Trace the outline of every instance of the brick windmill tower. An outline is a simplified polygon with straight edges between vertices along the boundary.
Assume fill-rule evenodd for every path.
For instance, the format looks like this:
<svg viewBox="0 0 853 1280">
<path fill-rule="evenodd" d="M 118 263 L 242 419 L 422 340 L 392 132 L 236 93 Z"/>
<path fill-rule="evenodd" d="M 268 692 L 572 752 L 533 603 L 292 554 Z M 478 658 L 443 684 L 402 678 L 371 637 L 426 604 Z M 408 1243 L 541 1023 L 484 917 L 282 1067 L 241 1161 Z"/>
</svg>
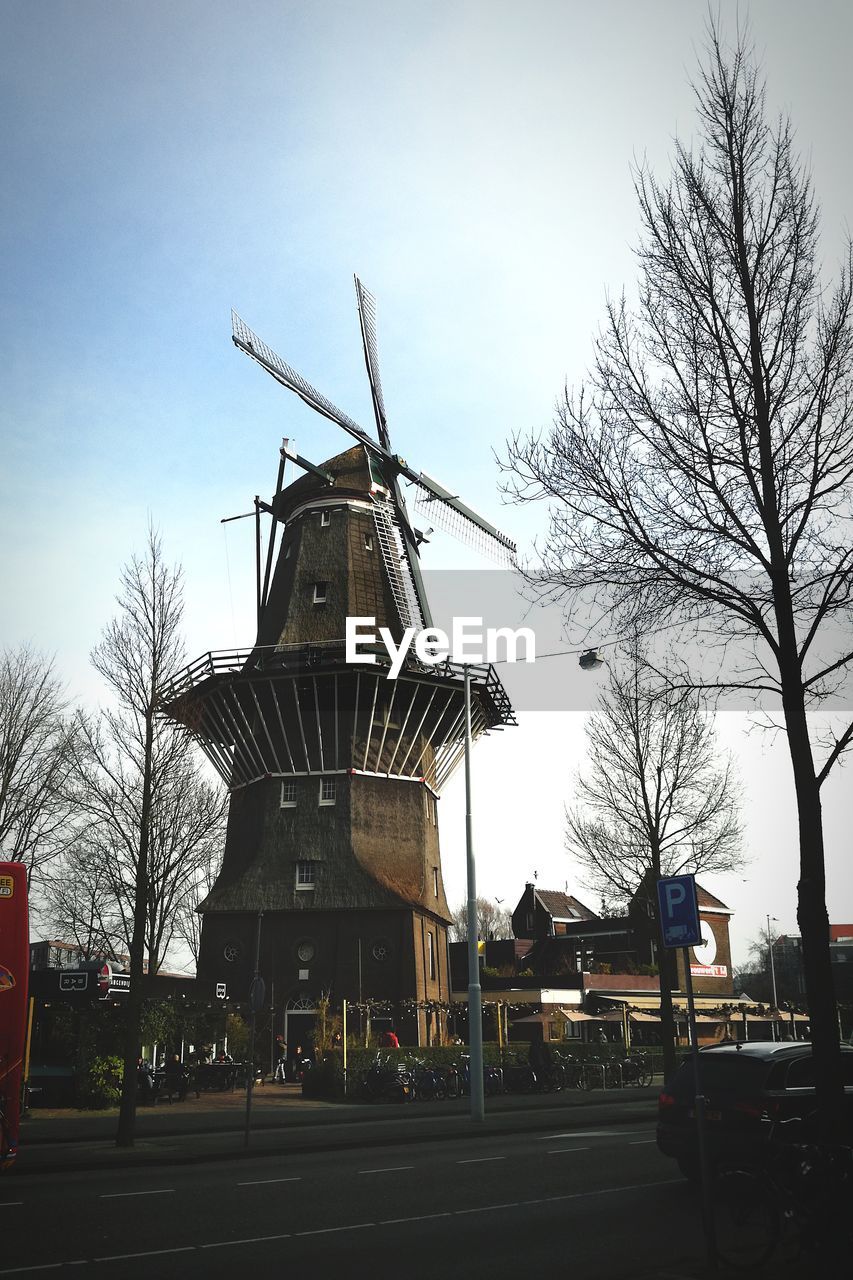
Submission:
<svg viewBox="0 0 853 1280">
<path fill-rule="evenodd" d="M 432 625 L 419 565 L 421 535 L 410 522 L 400 487 L 401 477 L 413 483 L 430 517 L 509 559 L 513 544 L 460 501 L 391 451 L 378 368 L 374 300 L 356 278 L 358 307 L 378 440 L 338 410 L 234 316 L 233 342 L 282 384 L 356 439 L 353 446 L 317 467 L 283 447 L 274 497 L 256 507 L 272 519 L 263 581 L 258 533 L 258 634 L 249 652 L 207 655 L 184 671 L 166 695 L 166 712 L 191 731 L 232 792 L 222 871 L 201 909 L 203 920 L 198 976 L 227 983 L 229 995 L 246 995 L 260 938 L 260 971 L 275 993 L 276 1025 L 291 1045 L 308 1040 L 317 998 L 383 1001 L 405 1039 L 423 1044 L 440 1026 L 428 1005 L 449 1000 L 446 936 L 449 914 L 442 879 L 437 816 L 437 797 L 464 753 L 464 668 L 449 661 L 430 667 L 411 656 L 393 680 L 384 646 L 357 664 L 345 662 L 346 617 L 372 617 L 399 641 L 406 628 Z M 472 735 L 515 723 L 508 698 L 492 666 L 471 667 Z M 291 458 L 305 473 L 282 489 L 285 458 Z"/>
</svg>

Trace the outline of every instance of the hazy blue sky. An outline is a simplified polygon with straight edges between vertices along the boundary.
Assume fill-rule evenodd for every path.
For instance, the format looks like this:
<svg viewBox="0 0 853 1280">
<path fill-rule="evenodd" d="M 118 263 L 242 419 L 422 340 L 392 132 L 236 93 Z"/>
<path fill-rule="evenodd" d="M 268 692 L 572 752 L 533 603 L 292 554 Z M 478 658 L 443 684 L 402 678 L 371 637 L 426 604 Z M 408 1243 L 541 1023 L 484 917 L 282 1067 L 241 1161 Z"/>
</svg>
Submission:
<svg viewBox="0 0 853 1280">
<path fill-rule="evenodd" d="M 222 529 L 219 518 L 250 509 L 253 494 L 271 491 L 282 434 L 317 461 L 341 448 L 342 438 L 231 347 L 231 307 L 310 380 L 365 426 L 371 421 L 352 287 L 355 270 L 379 299 L 383 383 L 395 448 L 529 546 L 543 513 L 500 507 L 492 452 L 512 430 L 546 425 L 563 383 L 581 379 L 607 290 L 632 289 L 637 224 L 629 166 L 643 153 L 663 173 L 673 134 L 694 129 L 688 78 L 702 42 L 704 2 L 413 0 L 0 0 L 3 132 L 0 237 L 2 395 L 2 638 L 54 651 L 75 695 L 92 702 L 99 693 L 86 656 L 111 612 L 120 565 L 142 544 L 149 514 L 160 528 L 168 553 L 185 566 L 188 655 L 253 641 L 251 522 Z M 771 107 L 791 110 L 823 205 L 827 269 L 838 260 L 853 204 L 849 126 L 853 9 L 845 3 L 766 0 L 742 5 L 765 61 Z M 579 888 L 561 849 L 561 814 L 580 749 L 579 716 L 537 715 L 481 747 L 477 760 L 477 845 L 481 891 L 512 901 L 535 869 L 542 886 Z M 767 910 L 794 926 L 797 834 L 783 749 L 743 735 L 743 717 L 727 715 L 720 731 L 742 758 L 753 860 L 743 879 L 708 884 L 738 910 L 734 932 L 741 952 Z M 853 920 L 853 884 L 842 777 L 827 794 L 831 918 Z M 452 901 L 465 894 L 461 787 L 456 782 L 441 806 L 445 874 Z M 541 823 L 522 829 L 512 799 L 532 791 L 541 797 Z M 454 543 L 435 537 L 429 565 L 459 564 Z"/>
</svg>

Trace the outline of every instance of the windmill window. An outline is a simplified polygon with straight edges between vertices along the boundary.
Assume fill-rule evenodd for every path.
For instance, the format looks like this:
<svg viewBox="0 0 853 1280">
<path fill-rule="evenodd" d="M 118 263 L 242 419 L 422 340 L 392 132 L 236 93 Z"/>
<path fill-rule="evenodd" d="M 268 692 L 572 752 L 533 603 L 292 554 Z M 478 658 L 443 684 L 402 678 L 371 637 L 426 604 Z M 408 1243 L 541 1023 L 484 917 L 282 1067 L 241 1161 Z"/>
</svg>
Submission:
<svg viewBox="0 0 853 1280">
<path fill-rule="evenodd" d="M 327 599 L 327 582 L 315 582 L 313 590 L 313 600 L 314 604 L 325 604 Z"/>
<path fill-rule="evenodd" d="M 223 949 L 223 957 L 229 963 L 234 963 L 240 958 L 242 950 L 241 945 L 237 942 L 227 942 Z"/>
<path fill-rule="evenodd" d="M 372 958 L 379 963 L 384 963 L 390 958 L 391 952 L 390 943 L 384 938 L 375 940 L 372 946 L 371 951 Z"/>
<path fill-rule="evenodd" d="M 316 866 L 313 861 L 305 860 L 301 860 L 296 863 L 296 890 L 302 890 L 313 889 L 316 884 Z"/>
<path fill-rule="evenodd" d="M 280 808 L 294 808 L 297 804 L 297 793 L 295 781 L 283 781 L 281 787 Z"/>
<path fill-rule="evenodd" d="M 320 786 L 319 805 L 334 805 L 336 801 L 336 778 L 322 778 L 320 782 Z"/>
<path fill-rule="evenodd" d="M 430 980 L 435 980 L 436 976 L 435 942 L 433 931 L 429 930 L 427 933 L 428 957 L 428 972 Z"/>
<path fill-rule="evenodd" d="M 290 558 L 292 543 L 286 543 L 284 549 L 284 556 L 285 560 Z"/>
<path fill-rule="evenodd" d="M 320 513 L 320 523 L 321 527 L 327 527 L 330 525 L 331 517 L 331 512 L 328 510 L 322 510 Z"/>
<path fill-rule="evenodd" d="M 368 551 L 373 551 L 374 547 L 373 534 L 365 532 L 364 537 L 364 548 Z"/>
<path fill-rule="evenodd" d="M 308 964 L 314 959 L 316 952 L 315 944 L 310 939 L 305 939 L 298 944 L 297 949 L 297 956 L 299 961 L 303 964 Z"/>
<path fill-rule="evenodd" d="M 433 866 L 433 889 L 434 895 L 437 899 L 439 895 L 439 881 L 438 868 Z"/>
</svg>

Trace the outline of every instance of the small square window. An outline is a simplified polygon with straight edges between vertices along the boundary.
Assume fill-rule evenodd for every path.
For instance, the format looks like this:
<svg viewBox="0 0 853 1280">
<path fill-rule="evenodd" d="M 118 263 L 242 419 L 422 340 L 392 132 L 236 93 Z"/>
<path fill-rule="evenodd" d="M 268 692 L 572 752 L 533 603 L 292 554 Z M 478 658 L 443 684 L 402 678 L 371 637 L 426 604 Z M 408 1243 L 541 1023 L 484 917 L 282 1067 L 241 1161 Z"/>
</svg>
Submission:
<svg viewBox="0 0 853 1280">
<path fill-rule="evenodd" d="M 332 513 L 328 510 L 322 510 L 320 513 L 320 523 L 321 527 L 329 527 Z"/>
<path fill-rule="evenodd" d="M 313 600 L 314 604 L 325 604 L 327 599 L 327 582 L 315 582 L 313 590 Z"/>
<path fill-rule="evenodd" d="M 296 889 L 300 890 L 313 889 L 316 884 L 316 876 L 315 865 L 314 861 L 303 860 L 296 862 Z"/>
<path fill-rule="evenodd" d="M 319 805 L 334 805 L 336 801 L 336 778 L 322 778 L 320 784 Z"/>
<path fill-rule="evenodd" d="M 368 551 L 374 551 L 373 533 L 364 533 L 364 548 Z"/>
<path fill-rule="evenodd" d="M 291 808 L 296 807 L 297 803 L 296 781 L 282 781 L 281 787 L 280 808 Z"/>
</svg>

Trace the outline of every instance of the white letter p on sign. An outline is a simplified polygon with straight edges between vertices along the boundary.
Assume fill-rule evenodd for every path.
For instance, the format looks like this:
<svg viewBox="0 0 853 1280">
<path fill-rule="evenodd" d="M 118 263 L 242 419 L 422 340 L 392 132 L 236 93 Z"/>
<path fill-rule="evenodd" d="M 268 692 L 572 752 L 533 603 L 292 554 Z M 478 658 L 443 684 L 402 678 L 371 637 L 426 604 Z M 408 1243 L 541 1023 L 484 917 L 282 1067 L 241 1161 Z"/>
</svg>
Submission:
<svg viewBox="0 0 853 1280">
<path fill-rule="evenodd" d="M 681 884 L 671 883 L 667 883 L 664 887 L 667 909 L 667 914 L 672 918 L 675 913 L 675 908 L 685 901 L 686 897 L 686 892 L 685 887 Z"/>
</svg>

